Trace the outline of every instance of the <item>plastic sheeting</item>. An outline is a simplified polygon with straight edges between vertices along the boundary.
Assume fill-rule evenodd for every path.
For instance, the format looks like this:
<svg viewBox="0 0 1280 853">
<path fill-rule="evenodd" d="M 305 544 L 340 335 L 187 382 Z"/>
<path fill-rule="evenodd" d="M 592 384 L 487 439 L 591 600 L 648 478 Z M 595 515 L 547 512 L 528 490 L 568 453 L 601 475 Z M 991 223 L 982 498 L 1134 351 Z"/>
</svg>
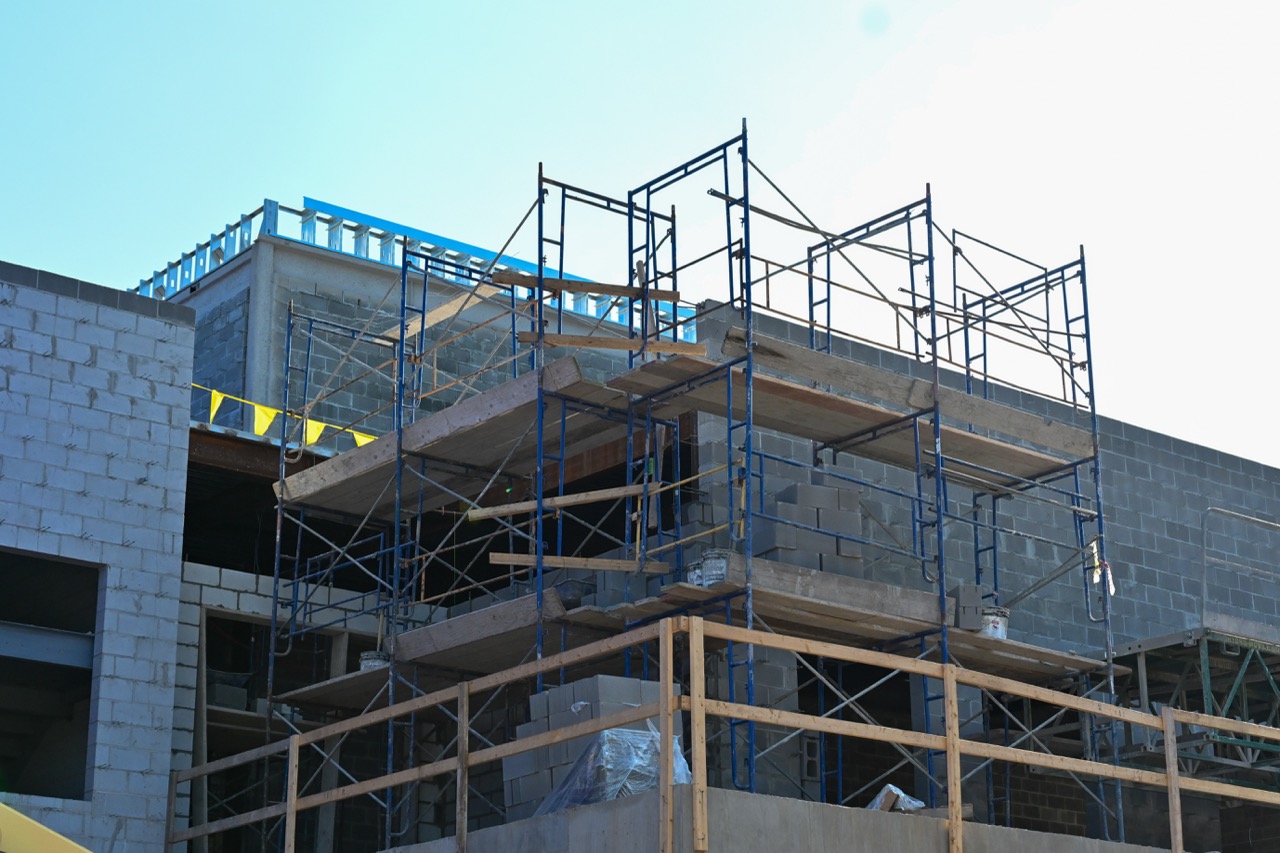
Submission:
<svg viewBox="0 0 1280 853">
<path fill-rule="evenodd" d="M 908 795 L 896 786 L 889 784 L 882 789 L 866 808 L 873 810 L 885 810 L 886 802 L 890 804 L 889 810 L 907 812 L 919 811 L 925 807 L 925 803 Z"/>
<path fill-rule="evenodd" d="M 570 807 L 608 801 L 628 796 L 657 787 L 659 771 L 660 734 L 651 727 L 649 731 L 614 729 L 602 731 L 595 736 L 558 787 L 550 793 L 535 812 L 535 816 L 550 814 Z M 678 738 L 673 738 L 674 780 L 676 784 L 691 783 L 692 779 L 688 765 L 680 751 Z"/>
</svg>

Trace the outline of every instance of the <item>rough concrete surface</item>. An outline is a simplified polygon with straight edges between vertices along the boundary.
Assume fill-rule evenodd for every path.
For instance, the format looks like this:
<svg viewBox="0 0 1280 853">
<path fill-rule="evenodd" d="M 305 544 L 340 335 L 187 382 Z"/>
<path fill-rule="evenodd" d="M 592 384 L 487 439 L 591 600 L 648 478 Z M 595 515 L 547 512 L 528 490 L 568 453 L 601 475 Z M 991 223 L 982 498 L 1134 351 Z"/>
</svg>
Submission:
<svg viewBox="0 0 1280 853">
<path fill-rule="evenodd" d="M 717 789 L 708 790 L 709 839 L 711 851 L 787 851 L 791 853 L 825 853 L 838 850 L 847 853 L 897 851 L 915 853 L 945 853 L 948 845 L 944 820 L 821 804 L 791 799 Z M 472 832 L 468 836 L 468 853 L 627 853 L 658 850 L 658 800 L 656 790 L 631 797 Z M 1036 851 L 1040 853 L 1159 853 L 1158 848 L 966 823 L 965 853 L 1006 853 L 1010 851 Z M 690 787 L 676 787 L 675 852 L 692 851 L 689 817 Z M 396 848 L 386 853 L 444 853 L 455 849 L 454 839 L 448 838 L 428 843 Z"/>
</svg>

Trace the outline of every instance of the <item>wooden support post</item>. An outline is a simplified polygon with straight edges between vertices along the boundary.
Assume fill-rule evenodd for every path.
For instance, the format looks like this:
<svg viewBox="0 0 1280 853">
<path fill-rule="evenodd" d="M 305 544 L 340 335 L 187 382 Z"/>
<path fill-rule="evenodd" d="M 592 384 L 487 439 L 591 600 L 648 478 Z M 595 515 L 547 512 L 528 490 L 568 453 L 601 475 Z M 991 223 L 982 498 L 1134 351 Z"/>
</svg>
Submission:
<svg viewBox="0 0 1280 853">
<path fill-rule="evenodd" d="M 948 853 L 963 853 L 963 808 L 961 784 L 961 760 L 957 687 L 954 665 L 947 665 L 944 670 L 944 705 L 946 748 L 948 827 Z"/>
<path fill-rule="evenodd" d="M 691 617 L 689 630 L 690 696 L 691 767 L 693 784 L 692 819 L 693 850 L 697 853 L 705 853 L 709 850 L 707 800 L 706 710 L 705 705 L 705 647 L 702 617 Z"/>
<path fill-rule="evenodd" d="M 1167 780 L 1169 818 L 1171 835 L 1170 844 L 1171 853 L 1184 853 L 1180 784 L 1177 748 L 1177 725 L 1172 708 L 1166 706 L 1162 710 L 1165 764 L 1165 772 Z"/>
<path fill-rule="evenodd" d="M 176 771 L 170 771 L 169 776 L 164 850 L 169 850 L 173 842 L 172 841 L 175 819 L 176 789 L 178 784 Z"/>
<path fill-rule="evenodd" d="M 672 620 L 668 618 L 661 621 L 659 635 L 659 734 L 660 740 L 659 757 L 660 763 L 658 784 L 660 793 L 659 846 L 660 853 L 674 853 L 674 760 L 673 751 L 674 743 L 673 720 L 674 703 L 673 682 L 674 677 Z"/>
<path fill-rule="evenodd" d="M 456 799 L 455 838 L 457 853 L 466 853 L 467 845 L 469 771 L 469 749 L 470 727 L 469 702 L 470 683 L 462 682 L 458 687 Z"/>
<path fill-rule="evenodd" d="M 299 767 L 300 763 L 300 739 L 298 735 L 292 735 L 289 739 L 287 766 L 287 788 L 284 837 L 284 853 L 296 853 L 296 833 Z"/>
</svg>

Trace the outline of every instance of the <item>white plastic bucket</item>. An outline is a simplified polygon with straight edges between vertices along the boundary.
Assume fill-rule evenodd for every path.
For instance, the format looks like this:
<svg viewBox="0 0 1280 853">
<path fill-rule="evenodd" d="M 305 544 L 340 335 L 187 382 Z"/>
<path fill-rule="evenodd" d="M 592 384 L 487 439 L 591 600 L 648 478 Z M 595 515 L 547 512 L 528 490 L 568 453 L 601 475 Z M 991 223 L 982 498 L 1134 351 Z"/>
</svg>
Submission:
<svg viewBox="0 0 1280 853">
<path fill-rule="evenodd" d="M 368 651 L 360 653 L 360 671 L 366 671 L 380 668 L 389 665 L 389 654 L 384 651 Z"/>
<path fill-rule="evenodd" d="M 1007 639 L 1009 614 L 1009 608 L 991 606 L 982 608 L 982 626 L 979 633 L 986 636 L 999 639 Z"/>
</svg>

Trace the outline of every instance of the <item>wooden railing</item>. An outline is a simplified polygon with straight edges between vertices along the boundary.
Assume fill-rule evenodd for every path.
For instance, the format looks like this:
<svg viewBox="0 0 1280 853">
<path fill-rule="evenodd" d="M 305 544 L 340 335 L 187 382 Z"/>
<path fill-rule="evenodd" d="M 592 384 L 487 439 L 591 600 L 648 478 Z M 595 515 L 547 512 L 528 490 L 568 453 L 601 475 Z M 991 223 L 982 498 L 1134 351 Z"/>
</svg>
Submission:
<svg viewBox="0 0 1280 853">
<path fill-rule="evenodd" d="M 418 781 L 453 774 L 456 778 L 456 850 L 467 850 L 468 771 L 475 766 L 657 716 L 661 741 L 659 844 L 662 853 L 675 851 L 674 760 L 672 744 L 677 711 L 690 714 L 691 824 L 693 850 L 709 851 L 707 800 L 707 716 L 936 750 L 946 756 L 947 780 L 959 779 L 961 757 L 995 760 L 1161 788 L 1168 792 L 1172 852 L 1182 853 L 1181 791 L 1280 806 L 1280 791 L 1179 775 L 1177 742 L 1179 724 L 1280 742 L 1280 728 L 1167 708 L 1158 716 L 963 668 L 837 644 L 755 631 L 680 615 L 571 650 L 462 683 L 230 757 L 171 774 L 168 842 L 175 844 L 283 816 L 285 853 L 297 850 L 297 814 L 302 811 Z M 458 733 L 469 732 L 471 697 L 561 669 L 577 666 L 657 640 L 658 702 L 475 750 L 469 737 L 458 737 L 454 756 L 305 796 L 298 789 L 301 751 L 309 745 L 435 707 L 455 706 Z M 766 647 L 937 679 L 944 685 L 944 734 L 934 734 L 710 699 L 706 695 L 705 652 L 708 640 Z M 957 693 L 961 685 L 1006 694 L 1161 732 L 1165 747 L 1162 769 L 1144 769 L 961 738 Z M 286 801 L 190 828 L 173 829 L 173 805 L 180 785 L 233 768 L 283 754 L 287 762 Z M 948 785 L 947 819 L 949 853 L 963 853 L 961 785 Z M 687 635 L 690 686 L 688 696 L 675 695 L 675 639 Z"/>
</svg>

